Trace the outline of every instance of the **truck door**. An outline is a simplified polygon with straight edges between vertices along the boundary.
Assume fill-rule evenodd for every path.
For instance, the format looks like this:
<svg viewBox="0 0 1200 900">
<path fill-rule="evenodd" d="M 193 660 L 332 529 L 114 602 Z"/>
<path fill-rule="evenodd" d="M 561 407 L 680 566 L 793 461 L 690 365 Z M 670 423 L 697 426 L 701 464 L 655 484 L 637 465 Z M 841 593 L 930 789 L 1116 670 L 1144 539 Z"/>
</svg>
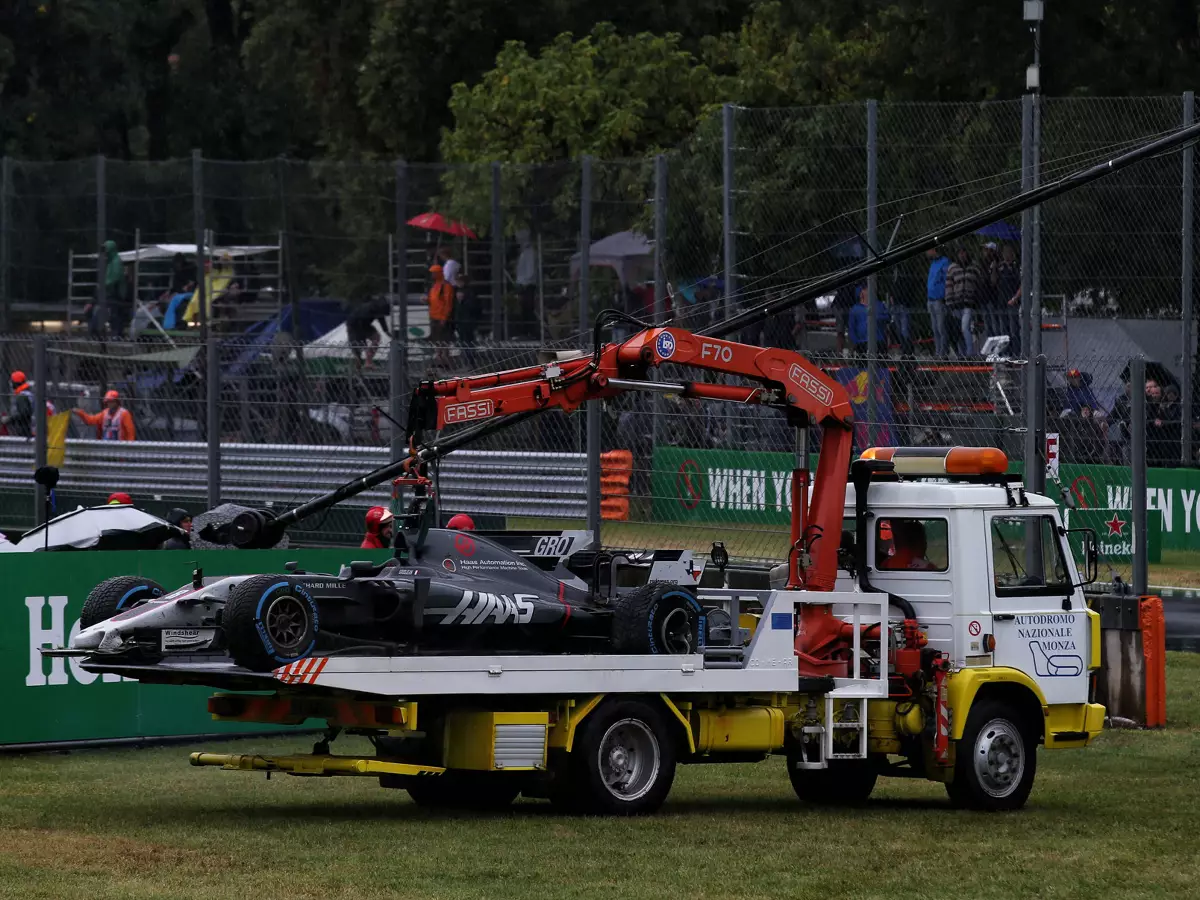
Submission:
<svg viewBox="0 0 1200 900">
<path fill-rule="evenodd" d="M 1065 555 L 1055 515 L 1031 511 L 1026 513 L 997 513 L 990 517 L 989 535 L 992 588 L 990 601 L 995 642 L 994 664 L 1022 670 L 1039 684 L 1048 703 L 1084 703 L 1088 694 L 1089 625 L 1084 605 L 1075 598 L 1072 570 Z"/>
</svg>

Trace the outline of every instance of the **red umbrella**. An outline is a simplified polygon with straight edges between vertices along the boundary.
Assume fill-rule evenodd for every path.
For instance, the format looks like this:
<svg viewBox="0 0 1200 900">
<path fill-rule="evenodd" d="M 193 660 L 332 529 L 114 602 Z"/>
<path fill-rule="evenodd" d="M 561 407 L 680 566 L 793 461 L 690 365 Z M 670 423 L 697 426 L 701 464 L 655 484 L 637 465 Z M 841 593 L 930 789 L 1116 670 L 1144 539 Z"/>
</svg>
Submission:
<svg viewBox="0 0 1200 900">
<path fill-rule="evenodd" d="M 447 220 L 442 214 L 435 212 L 425 212 L 408 220 L 407 224 L 423 229 L 442 232 L 457 236 L 463 236 L 473 239 L 478 239 L 476 234 L 468 227 L 460 222 Z"/>
</svg>

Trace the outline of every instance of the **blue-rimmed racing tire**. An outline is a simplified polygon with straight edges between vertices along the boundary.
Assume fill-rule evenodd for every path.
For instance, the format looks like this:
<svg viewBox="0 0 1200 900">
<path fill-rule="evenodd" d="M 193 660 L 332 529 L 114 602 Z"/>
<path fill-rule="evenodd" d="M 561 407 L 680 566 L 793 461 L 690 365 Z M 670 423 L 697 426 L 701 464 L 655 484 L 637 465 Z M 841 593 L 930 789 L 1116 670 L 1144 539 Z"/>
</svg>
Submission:
<svg viewBox="0 0 1200 900">
<path fill-rule="evenodd" d="M 612 636 L 613 652 L 620 654 L 677 654 L 688 655 L 701 652 L 704 644 L 705 612 L 693 592 L 670 583 L 652 582 L 636 590 L 619 596 L 614 605 Z"/>
<path fill-rule="evenodd" d="M 317 604 L 310 592 L 294 579 L 278 575 L 259 575 L 248 579 L 234 588 L 224 610 L 223 624 L 231 658 L 240 666 L 256 671 L 269 671 L 307 657 L 314 649 L 319 628 Z"/>
<path fill-rule="evenodd" d="M 111 618 L 119 613 L 127 611 L 149 600 L 163 596 L 164 590 L 158 583 L 149 579 L 133 576 L 119 576 L 104 580 L 92 590 L 85 601 L 80 618 L 80 628 L 87 628 Z"/>
</svg>

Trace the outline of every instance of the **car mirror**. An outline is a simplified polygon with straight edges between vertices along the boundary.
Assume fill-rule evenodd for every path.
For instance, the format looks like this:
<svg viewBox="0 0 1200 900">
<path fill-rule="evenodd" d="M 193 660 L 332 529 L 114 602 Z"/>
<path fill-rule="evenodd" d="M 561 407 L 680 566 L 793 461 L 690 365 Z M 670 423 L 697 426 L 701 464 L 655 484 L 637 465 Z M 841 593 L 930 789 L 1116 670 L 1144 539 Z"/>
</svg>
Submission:
<svg viewBox="0 0 1200 900">
<path fill-rule="evenodd" d="M 1093 583 L 1098 579 L 1099 559 L 1099 545 L 1097 533 L 1091 528 L 1084 527 L 1067 530 L 1068 542 L 1071 535 L 1079 535 L 1082 539 L 1085 559 L 1084 564 L 1084 579 L 1072 587 L 1082 587 Z"/>
</svg>

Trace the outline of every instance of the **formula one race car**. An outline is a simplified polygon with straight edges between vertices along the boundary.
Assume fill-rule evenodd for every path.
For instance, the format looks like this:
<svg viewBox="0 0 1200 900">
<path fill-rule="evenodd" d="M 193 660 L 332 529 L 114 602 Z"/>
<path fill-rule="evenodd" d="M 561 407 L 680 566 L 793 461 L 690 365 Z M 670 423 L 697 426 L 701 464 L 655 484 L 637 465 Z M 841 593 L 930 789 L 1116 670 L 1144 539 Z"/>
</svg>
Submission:
<svg viewBox="0 0 1200 900">
<path fill-rule="evenodd" d="M 383 563 L 352 562 L 336 575 L 299 572 L 226 577 L 205 585 L 198 571 L 192 584 L 169 593 L 147 578 L 117 577 L 98 585 L 87 599 L 72 649 L 85 651 L 97 661 L 150 664 L 166 656 L 227 654 L 241 667 L 266 672 L 313 655 L 491 654 L 498 653 L 696 653 L 707 643 L 730 641 L 729 615 L 720 609 L 704 610 L 695 592 L 705 565 L 687 550 L 627 555 L 580 550 L 567 557 L 525 556 L 480 534 L 430 528 L 405 560 L 393 558 Z M 543 544 L 570 544 L 553 538 Z"/>
</svg>

